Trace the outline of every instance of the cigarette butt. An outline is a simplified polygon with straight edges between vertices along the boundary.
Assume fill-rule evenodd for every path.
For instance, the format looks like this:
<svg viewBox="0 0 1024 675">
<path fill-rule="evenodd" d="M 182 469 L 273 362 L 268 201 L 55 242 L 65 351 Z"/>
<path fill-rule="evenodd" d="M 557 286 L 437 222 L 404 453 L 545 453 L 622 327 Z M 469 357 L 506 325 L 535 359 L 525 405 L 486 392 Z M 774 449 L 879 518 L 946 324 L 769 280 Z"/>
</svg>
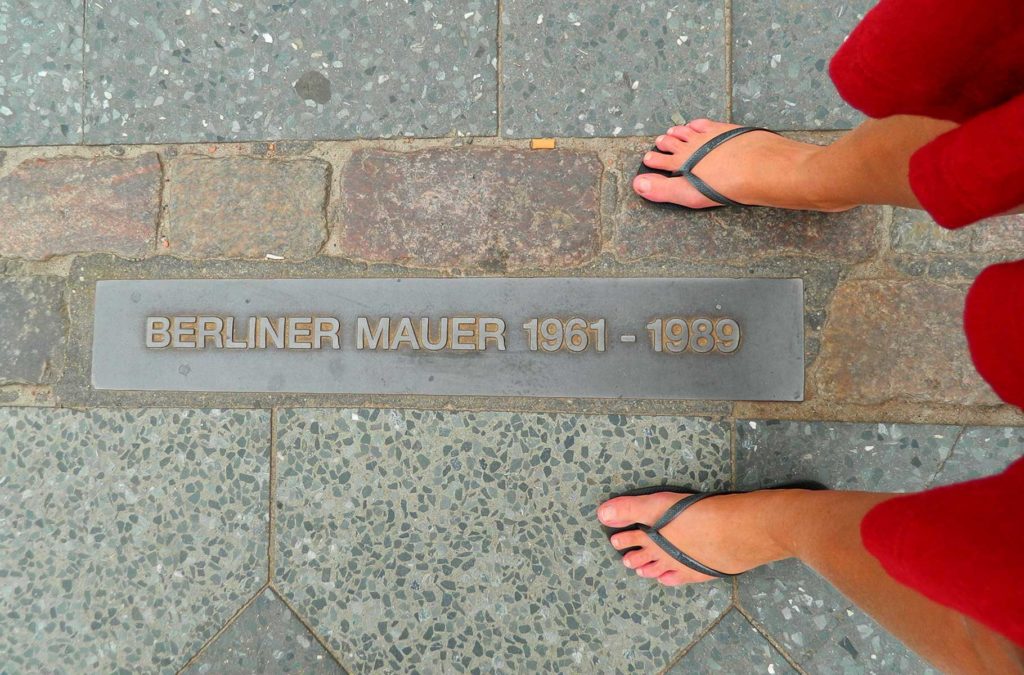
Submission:
<svg viewBox="0 0 1024 675">
<path fill-rule="evenodd" d="M 537 150 L 538 149 L 554 149 L 556 146 L 556 141 L 552 138 L 536 138 L 531 140 L 531 149 Z"/>
</svg>

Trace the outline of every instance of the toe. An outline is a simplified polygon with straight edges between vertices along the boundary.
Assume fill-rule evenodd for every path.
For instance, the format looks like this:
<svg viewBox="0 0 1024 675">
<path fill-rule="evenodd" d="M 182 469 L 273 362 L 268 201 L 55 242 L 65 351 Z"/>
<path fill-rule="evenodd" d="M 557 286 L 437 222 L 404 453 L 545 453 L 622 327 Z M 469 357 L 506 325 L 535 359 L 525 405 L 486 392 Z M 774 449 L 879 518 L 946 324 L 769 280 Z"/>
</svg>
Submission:
<svg viewBox="0 0 1024 675">
<path fill-rule="evenodd" d="M 660 152 L 652 151 L 645 154 L 643 161 L 644 165 L 651 168 L 669 171 L 673 171 L 679 167 L 683 160 L 671 154 L 667 154 Z"/>
<path fill-rule="evenodd" d="M 680 126 L 675 126 L 668 130 L 668 135 L 681 141 L 688 142 L 698 136 L 698 132 L 685 125 Z"/>
<path fill-rule="evenodd" d="M 627 568 L 634 569 L 640 568 L 654 561 L 658 557 L 658 553 L 653 546 L 647 546 L 627 553 L 623 558 L 623 563 Z"/>
<path fill-rule="evenodd" d="M 656 579 L 662 574 L 668 571 L 661 561 L 656 560 L 635 569 L 637 575 L 647 578 Z"/>
<path fill-rule="evenodd" d="M 637 530 L 628 530 L 630 531 L 619 532 L 611 537 L 611 544 L 618 550 L 625 550 L 644 546 L 651 543 L 649 538 L 644 532 Z"/>
<path fill-rule="evenodd" d="M 680 494 L 665 492 L 661 492 L 648 495 L 616 497 L 605 502 L 599 507 L 597 512 L 600 522 L 609 527 L 624 527 L 638 523 L 650 526 L 674 503 L 684 496 Z M 652 177 L 665 179 L 661 176 L 645 174 L 637 178 Z M 613 539 L 626 536 L 626 532 L 614 535 Z M 640 531 L 636 533 L 642 535 L 646 541 L 646 535 Z"/>
<path fill-rule="evenodd" d="M 699 133 L 704 133 L 712 129 L 715 123 L 711 120 L 703 118 L 699 118 L 688 122 L 686 126 Z"/>
<path fill-rule="evenodd" d="M 656 138 L 656 147 L 661 151 L 673 153 L 679 152 L 685 148 L 684 142 L 677 138 L 669 134 L 665 134 Z"/>
<path fill-rule="evenodd" d="M 678 571 L 670 570 L 660 575 L 657 579 L 658 582 L 666 586 L 678 586 L 687 583 L 687 580 Z"/>
<path fill-rule="evenodd" d="M 634 179 L 633 186 L 638 195 L 651 201 L 658 202 L 669 202 L 692 208 L 703 208 L 717 205 L 712 201 L 706 198 L 685 180 L 681 178 L 671 178 L 655 174 L 641 174 Z"/>
</svg>

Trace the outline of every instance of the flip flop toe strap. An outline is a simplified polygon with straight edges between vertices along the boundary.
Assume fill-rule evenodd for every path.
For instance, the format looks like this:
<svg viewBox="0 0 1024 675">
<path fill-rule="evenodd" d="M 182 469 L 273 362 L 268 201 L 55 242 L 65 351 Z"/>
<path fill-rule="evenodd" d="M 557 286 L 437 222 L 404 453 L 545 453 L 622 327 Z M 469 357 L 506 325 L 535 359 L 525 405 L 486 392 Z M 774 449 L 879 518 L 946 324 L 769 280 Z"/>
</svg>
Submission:
<svg viewBox="0 0 1024 675">
<path fill-rule="evenodd" d="M 699 177 L 692 173 L 693 169 L 712 151 L 724 143 L 740 135 L 754 131 L 767 131 L 774 134 L 771 130 L 757 127 L 739 127 L 722 133 L 708 141 L 694 152 L 680 168 L 671 174 L 674 177 L 682 177 L 706 197 L 722 205 L 739 206 L 746 206 L 745 204 L 729 199 L 713 188 Z"/>
<path fill-rule="evenodd" d="M 686 509 L 701 500 L 709 497 L 728 493 L 718 492 L 693 494 L 686 497 L 673 504 L 651 527 L 642 527 L 652 541 L 678 562 L 698 572 L 709 576 L 721 578 L 729 578 L 737 575 L 722 572 L 701 563 L 697 561 L 682 551 L 661 534 L 660 530 L 666 526 Z"/>
</svg>

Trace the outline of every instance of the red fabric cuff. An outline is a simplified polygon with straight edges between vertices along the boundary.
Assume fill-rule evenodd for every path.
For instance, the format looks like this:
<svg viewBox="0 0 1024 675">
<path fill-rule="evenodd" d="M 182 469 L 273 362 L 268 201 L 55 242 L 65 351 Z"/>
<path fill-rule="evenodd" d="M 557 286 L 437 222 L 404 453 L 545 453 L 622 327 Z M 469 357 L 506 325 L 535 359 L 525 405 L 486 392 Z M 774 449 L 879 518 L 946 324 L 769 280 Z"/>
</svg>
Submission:
<svg viewBox="0 0 1024 675">
<path fill-rule="evenodd" d="M 964 323 L 968 344 L 976 369 L 1002 399 L 1013 405 L 1024 407 L 1024 260 L 987 267 L 978 277 L 968 293 L 965 304 Z"/>
<path fill-rule="evenodd" d="M 894 579 L 935 601 L 969 616 L 1024 647 L 1024 586 L 1019 578 L 1024 565 L 1024 518 L 1020 518 L 1019 503 L 1024 487 L 1024 462 L 1022 458 L 1000 475 L 894 498 L 878 504 L 866 515 L 861 524 L 861 535 L 865 547 Z"/>
<path fill-rule="evenodd" d="M 940 225 L 949 228 L 958 228 L 985 218 L 1005 213 L 1024 205 L 1024 93 L 1002 105 L 974 117 L 960 127 L 940 136 L 914 153 L 910 161 L 909 179 L 911 187 L 921 204 Z"/>
</svg>

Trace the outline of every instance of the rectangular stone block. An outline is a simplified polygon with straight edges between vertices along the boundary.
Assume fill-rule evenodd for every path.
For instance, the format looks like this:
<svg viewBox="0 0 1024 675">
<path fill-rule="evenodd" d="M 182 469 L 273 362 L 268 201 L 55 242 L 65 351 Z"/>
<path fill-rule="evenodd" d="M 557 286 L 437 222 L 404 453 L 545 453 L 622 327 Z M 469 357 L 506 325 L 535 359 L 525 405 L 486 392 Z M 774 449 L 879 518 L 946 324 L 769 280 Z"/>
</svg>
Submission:
<svg viewBox="0 0 1024 675">
<path fill-rule="evenodd" d="M 948 286 L 929 281 L 856 280 L 839 284 L 829 310 L 829 319 L 824 330 L 816 377 L 820 397 L 858 404 L 881 404 L 891 401 L 994 405 L 1001 402 L 975 371 L 969 355 L 962 325 L 963 304 L 966 290 L 964 286 Z"/>
<path fill-rule="evenodd" d="M 0 278 L 0 385 L 14 383 L 40 384 L 52 382 L 63 364 L 67 325 L 64 305 L 62 280 L 56 277 Z"/>
<path fill-rule="evenodd" d="M 397 263 L 419 267 L 474 269 L 495 272 L 534 267 L 571 267 L 593 259 L 600 249 L 600 183 L 603 167 L 595 154 L 558 150 L 540 152 L 491 148 L 473 149 L 459 148 L 400 153 L 371 150 L 357 151 L 344 167 L 340 182 L 341 190 L 333 216 L 332 254 L 373 262 Z"/>
<path fill-rule="evenodd" d="M 874 0 L 775 0 L 768 2 L 757 0 L 735 0 L 732 6 L 733 30 L 733 122 L 791 130 L 833 129 L 850 128 L 862 120 L 863 116 L 842 101 L 828 75 L 828 63 L 847 35 L 874 4 Z"/>
<path fill-rule="evenodd" d="M 0 256 L 43 259 L 56 255 L 87 252 L 107 252 L 130 258 L 143 257 L 154 250 L 159 205 L 161 166 L 156 153 L 148 153 L 132 159 L 98 158 L 94 159 L 64 158 L 30 160 L 23 162 L 8 175 L 0 179 Z"/>
<path fill-rule="evenodd" d="M 193 156 L 184 156 L 169 160 L 165 218 L 161 230 L 169 252 L 180 257 L 195 258 L 263 258 L 269 254 L 291 259 L 304 259 L 316 255 L 326 238 L 325 210 L 330 170 L 326 162 L 309 159 L 286 161 L 256 159 L 244 157 L 216 159 Z"/>
<path fill-rule="evenodd" d="M 101 281 L 97 283 L 91 380 L 96 389 L 157 391 L 457 395 L 727 400 L 802 400 L 803 393 L 802 281 L 779 279 L 407 279 Z"/>
<path fill-rule="evenodd" d="M 1024 213 L 987 219 L 968 227 L 973 233 L 973 250 L 982 253 L 1007 253 L 1007 258 L 1024 258 Z"/>
<path fill-rule="evenodd" d="M 63 144 L 75 144 L 81 142 L 82 122 L 82 0 L 15 0 L 0 5 L 0 146 Z"/>
<path fill-rule="evenodd" d="M 217 2 L 122 0 L 87 3 L 88 83 L 85 136 L 89 143 L 135 143 L 411 136 L 445 136 L 453 133 L 494 135 L 496 127 L 496 0 L 454 0 L 446 2 L 367 2 L 363 0 L 333 0 L 329 2 Z"/>
<path fill-rule="evenodd" d="M 502 134 L 512 137 L 654 135 L 673 125 L 673 117 L 721 117 L 726 109 L 724 6 L 721 2 L 698 1 L 650 0 L 643 2 L 602 2 L 539 0 L 507 0 L 502 3 Z"/>
<path fill-rule="evenodd" d="M 631 261 L 652 258 L 681 259 L 693 262 L 710 261 L 745 261 L 787 254 L 807 255 L 857 263 L 874 256 L 878 250 L 876 229 L 882 218 L 882 207 L 860 207 L 840 213 L 821 213 L 763 208 L 728 208 L 694 211 L 651 203 L 635 195 L 629 182 L 640 165 L 644 152 L 628 152 L 618 156 L 617 163 L 625 184 L 619 187 L 620 206 L 611 219 L 613 230 L 612 250 L 619 259 Z"/>
<path fill-rule="evenodd" d="M 891 230 L 891 245 L 894 252 L 910 254 L 945 253 L 967 253 L 971 250 L 974 231 L 971 227 L 952 230 L 939 226 L 926 211 L 902 208 L 894 208 Z"/>
</svg>

